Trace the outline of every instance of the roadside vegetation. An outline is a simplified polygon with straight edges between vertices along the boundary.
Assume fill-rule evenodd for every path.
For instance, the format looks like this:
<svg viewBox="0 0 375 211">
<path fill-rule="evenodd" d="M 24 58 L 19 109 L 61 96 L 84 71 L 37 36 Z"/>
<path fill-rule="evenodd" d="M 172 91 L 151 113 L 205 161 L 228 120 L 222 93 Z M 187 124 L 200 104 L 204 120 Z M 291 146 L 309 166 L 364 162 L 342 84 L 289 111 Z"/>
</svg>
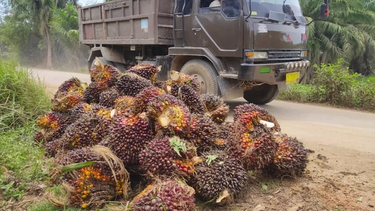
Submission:
<svg viewBox="0 0 375 211">
<path fill-rule="evenodd" d="M 45 88 L 42 83 L 33 77 L 31 72 L 24 69 L 19 68 L 16 62 L 0 60 L 0 157 L 0 207 L 5 207 L 15 201 L 19 200 L 32 189 L 36 191 L 42 189 L 38 186 L 48 179 L 47 173 L 49 169 L 44 154 L 44 149 L 32 140 L 36 129 L 35 118 L 48 110 L 50 106 L 50 101 L 48 97 L 45 93 Z"/>
<path fill-rule="evenodd" d="M 333 64 L 323 64 L 319 67 L 315 66 L 316 70 L 313 79 L 310 84 L 292 84 L 289 89 L 280 93 L 278 99 L 306 103 L 310 102 L 327 104 L 335 106 L 365 110 L 370 111 L 375 111 L 375 77 L 364 77 L 357 73 L 352 73 L 349 68 L 344 66 L 342 60 L 340 60 Z"/>
</svg>

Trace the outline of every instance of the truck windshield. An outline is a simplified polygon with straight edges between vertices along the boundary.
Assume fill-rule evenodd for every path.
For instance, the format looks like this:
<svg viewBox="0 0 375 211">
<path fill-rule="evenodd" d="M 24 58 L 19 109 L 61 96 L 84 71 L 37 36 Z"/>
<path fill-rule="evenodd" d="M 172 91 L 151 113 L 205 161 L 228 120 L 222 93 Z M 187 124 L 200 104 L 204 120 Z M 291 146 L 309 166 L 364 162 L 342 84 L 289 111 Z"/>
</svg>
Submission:
<svg viewBox="0 0 375 211">
<path fill-rule="evenodd" d="M 247 0 L 251 13 L 252 16 L 265 17 L 269 17 L 269 15 L 270 11 L 278 13 L 283 13 L 287 15 L 296 17 L 297 16 L 303 16 L 301 8 L 298 0 Z"/>
</svg>

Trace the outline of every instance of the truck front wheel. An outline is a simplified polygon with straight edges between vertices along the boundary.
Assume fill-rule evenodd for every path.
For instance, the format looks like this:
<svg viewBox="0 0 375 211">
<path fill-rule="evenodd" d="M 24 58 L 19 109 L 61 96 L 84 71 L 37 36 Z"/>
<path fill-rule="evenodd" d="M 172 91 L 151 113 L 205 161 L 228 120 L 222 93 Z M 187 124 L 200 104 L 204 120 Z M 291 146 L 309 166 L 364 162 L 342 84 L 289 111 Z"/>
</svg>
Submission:
<svg viewBox="0 0 375 211">
<path fill-rule="evenodd" d="M 188 62 L 182 67 L 180 72 L 189 75 L 193 76 L 198 82 L 200 86 L 200 93 L 203 94 L 207 93 L 217 95 L 219 95 L 217 76 L 216 70 L 215 69 L 212 64 L 206 61 L 197 59 L 195 59 Z"/>
<path fill-rule="evenodd" d="M 263 84 L 263 85 L 253 87 L 251 90 L 246 90 L 244 93 L 243 97 L 250 103 L 258 104 L 259 105 L 263 105 L 268 103 L 275 99 L 279 93 L 278 86 L 276 85 Z"/>
</svg>

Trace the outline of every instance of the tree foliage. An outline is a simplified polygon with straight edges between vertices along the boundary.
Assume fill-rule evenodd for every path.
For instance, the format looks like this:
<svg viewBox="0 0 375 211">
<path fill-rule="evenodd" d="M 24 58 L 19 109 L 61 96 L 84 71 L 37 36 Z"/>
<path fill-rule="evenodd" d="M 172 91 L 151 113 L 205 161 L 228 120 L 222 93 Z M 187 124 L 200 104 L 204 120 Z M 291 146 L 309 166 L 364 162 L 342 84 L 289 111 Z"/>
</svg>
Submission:
<svg viewBox="0 0 375 211">
<path fill-rule="evenodd" d="M 375 6 L 372 0 L 359 0 L 355 1 L 349 0 L 332 0 L 329 5 L 330 9 L 330 15 L 328 19 L 324 21 L 319 20 L 320 10 L 320 5 L 324 2 L 321 0 L 301 0 L 301 4 L 304 14 L 309 21 L 316 20 L 308 26 L 307 32 L 308 38 L 309 60 L 314 64 L 320 65 L 322 63 L 334 63 L 338 58 L 343 58 L 343 65 L 348 66 L 353 70 L 364 75 L 368 75 L 372 73 L 375 66 L 375 13 Z M 304 76 L 307 82 L 311 80 L 314 68 L 311 68 L 309 72 Z"/>
</svg>

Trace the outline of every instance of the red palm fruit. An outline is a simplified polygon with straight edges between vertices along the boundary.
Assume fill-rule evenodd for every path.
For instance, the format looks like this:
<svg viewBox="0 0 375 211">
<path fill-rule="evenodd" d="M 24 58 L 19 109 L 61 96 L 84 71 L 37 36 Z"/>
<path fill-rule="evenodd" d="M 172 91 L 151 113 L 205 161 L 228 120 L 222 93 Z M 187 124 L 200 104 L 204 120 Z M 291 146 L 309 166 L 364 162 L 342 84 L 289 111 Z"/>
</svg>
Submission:
<svg viewBox="0 0 375 211">
<path fill-rule="evenodd" d="M 128 72 L 130 73 L 134 73 L 146 79 L 152 81 L 150 82 L 155 82 L 157 74 L 161 70 L 161 66 L 157 67 L 151 64 L 140 64 L 135 66 L 134 66 L 129 69 Z"/>
<path fill-rule="evenodd" d="M 157 180 L 145 189 L 133 199 L 130 206 L 130 210 L 138 211 L 155 210 L 173 210 L 190 211 L 195 210 L 194 189 L 182 182 L 176 179 L 166 179 L 162 180 Z"/>
</svg>

